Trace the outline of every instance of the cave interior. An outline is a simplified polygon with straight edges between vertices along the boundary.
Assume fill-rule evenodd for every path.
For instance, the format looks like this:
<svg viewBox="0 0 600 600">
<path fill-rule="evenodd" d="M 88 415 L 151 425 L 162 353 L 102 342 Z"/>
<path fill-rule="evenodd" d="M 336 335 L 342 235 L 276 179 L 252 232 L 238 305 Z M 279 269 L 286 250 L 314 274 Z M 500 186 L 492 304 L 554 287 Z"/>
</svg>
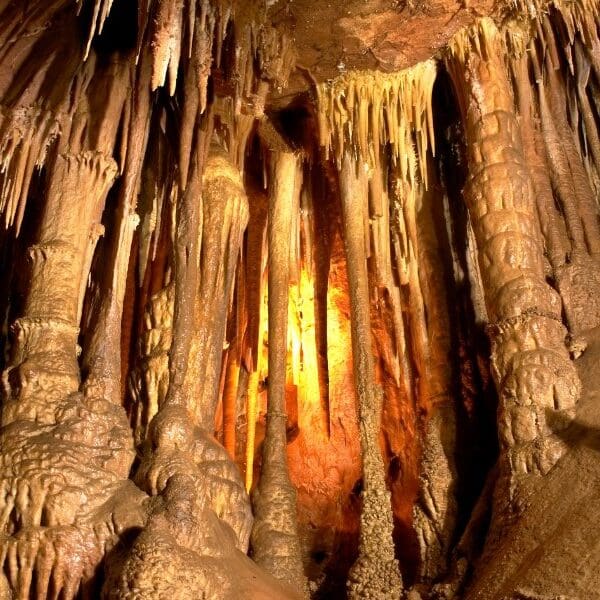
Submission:
<svg viewBox="0 0 600 600">
<path fill-rule="evenodd" d="M 0 565 L 0 600 L 158 599 L 586 600 L 600 597 L 600 57 L 600 2 L 589 0 L 0 0 Z"/>
</svg>

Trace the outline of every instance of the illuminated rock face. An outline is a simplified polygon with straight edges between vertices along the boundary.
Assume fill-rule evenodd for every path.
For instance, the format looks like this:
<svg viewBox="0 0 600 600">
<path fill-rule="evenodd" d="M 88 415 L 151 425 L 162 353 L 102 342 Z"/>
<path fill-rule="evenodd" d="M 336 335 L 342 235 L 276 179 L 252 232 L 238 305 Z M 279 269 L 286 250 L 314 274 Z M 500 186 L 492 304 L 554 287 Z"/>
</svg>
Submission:
<svg viewBox="0 0 600 600">
<path fill-rule="evenodd" d="M 598 459 L 600 332 L 600 111 L 599 6 L 593 0 L 530 4 L 358 2 L 194 0 L 0 0 L 0 288 L 2 385 L 0 431 L 0 598 L 210 598 L 595 598 L 600 584 Z"/>
</svg>

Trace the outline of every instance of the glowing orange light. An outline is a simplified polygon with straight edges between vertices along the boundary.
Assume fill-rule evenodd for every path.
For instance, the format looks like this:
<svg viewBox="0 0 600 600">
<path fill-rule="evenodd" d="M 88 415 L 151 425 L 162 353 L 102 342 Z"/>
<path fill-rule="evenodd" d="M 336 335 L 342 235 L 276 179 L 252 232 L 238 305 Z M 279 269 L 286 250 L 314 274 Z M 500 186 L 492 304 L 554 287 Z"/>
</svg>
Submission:
<svg viewBox="0 0 600 600">
<path fill-rule="evenodd" d="M 255 369 L 249 376 L 248 382 L 247 407 L 246 463 L 245 482 L 245 486 L 248 493 L 251 490 L 253 481 L 254 459 L 256 446 L 256 424 L 259 413 L 258 403 L 259 389 L 259 382 L 265 380 L 268 362 L 267 351 L 268 315 L 267 302 L 268 304 L 268 293 L 267 286 L 264 286 L 264 291 L 262 301 L 260 306 L 259 323 L 259 338 Z"/>
<path fill-rule="evenodd" d="M 297 386 L 298 395 L 299 428 L 309 428 L 323 431 L 323 416 L 321 408 L 315 324 L 314 284 L 306 270 L 302 268 L 298 284 L 293 285 L 290 290 L 288 320 L 288 353 L 293 384 Z"/>
<path fill-rule="evenodd" d="M 299 282 L 290 285 L 288 309 L 288 349 L 287 358 L 288 384 L 296 389 L 297 395 L 299 425 L 301 429 L 311 429 L 315 434 L 327 431 L 323 421 L 325 416 L 321 410 L 315 324 L 314 283 L 306 270 L 301 268 Z M 266 381 L 268 377 L 268 293 L 265 286 L 261 308 L 260 323 L 260 334 L 257 369 L 249 378 L 247 415 L 248 421 L 246 459 L 246 487 L 249 491 L 252 485 L 254 456 L 256 443 L 255 436 L 256 422 L 266 411 L 266 406 L 259 406 L 259 398 L 258 389 L 261 381 Z"/>
</svg>

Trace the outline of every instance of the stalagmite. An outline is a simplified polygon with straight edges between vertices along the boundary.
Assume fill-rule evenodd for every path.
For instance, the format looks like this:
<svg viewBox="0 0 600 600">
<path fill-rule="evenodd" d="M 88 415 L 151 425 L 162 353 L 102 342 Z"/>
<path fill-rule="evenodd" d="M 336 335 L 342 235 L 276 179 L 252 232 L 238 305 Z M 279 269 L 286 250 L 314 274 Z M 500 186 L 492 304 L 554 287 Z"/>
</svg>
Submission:
<svg viewBox="0 0 600 600">
<path fill-rule="evenodd" d="M 535 210 L 532 181 L 526 165 L 511 93 L 502 61 L 498 32 L 492 21 L 484 19 L 455 39 L 452 46 L 454 79 L 463 100 L 465 131 L 469 163 L 469 177 L 465 190 L 465 198 L 473 224 L 478 250 L 486 303 L 490 321 L 494 375 L 500 392 L 499 431 L 503 454 L 502 473 L 509 488 L 509 502 L 522 501 L 522 485 L 531 475 L 547 473 L 565 451 L 547 423 L 547 415 L 558 411 L 571 416 L 580 393 L 580 383 L 565 346 L 566 331 L 561 320 L 560 296 L 545 282 L 543 256 Z"/>
<path fill-rule="evenodd" d="M 358 165 L 360 172 L 356 173 L 357 166 L 347 149 L 343 157 L 340 172 L 340 192 L 342 205 L 344 240 L 346 251 L 350 292 L 354 375 L 358 403 L 363 481 L 359 558 L 350 572 L 348 585 L 350 597 L 395 598 L 400 598 L 402 593 L 402 581 L 395 555 L 392 534 L 393 527 L 389 493 L 386 488 L 383 462 L 378 442 L 381 413 L 382 391 L 375 381 L 370 328 L 368 278 L 364 242 L 365 237 L 363 211 L 367 196 L 367 184 L 364 166 Z"/>
<path fill-rule="evenodd" d="M 454 375 L 452 367 L 452 343 L 449 324 L 451 318 L 448 302 L 448 293 L 444 280 L 438 275 L 444 271 L 441 249 L 449 241 L 443 235 L 443 214 L 438 208 L 432 180 L 434 170 L 430 159 L 429 166 L 430 191 L 418 190 L 421 196 L 420 205 L 415 211 L 415 244 L 418 257 L 414 262 L 418 264 L 417 272 L 422 294 L 422 326 L 425 330 L 427 362 L 420 377 L 426 376 L 425 397 L 420 398 L 420 404 L 427 412 L 423 429 L 423 457 L 421 465 L 419 496 L 413 511 L 414 519 L 413 524 L 419 540 L 421 560 L 420 572 L 423 579 L 436 580 L 447 571 L 451 546 L 458 522 L 458 476 L 457 459 L 453 451 L 457 444 L 458 436 L 457 404 L 453 396 Z"/>
<path fill-rule="evenodd" d="M 287 418 L 285 402 L 286 358 L 288 327 L 288 293 L 289 281 L 291 224 L 294 192 L 297 185 L 297 156 L 290 150 L 274 148 L 271 155 L 271 186 L 269 198 L 268 229 L 268 281 L 269 349 L 268 353 L 269 373 L 267 419 L 267 428 L 263 446 L 261 476 L 253 496 L 255 517 L 251 540 L 254 560 L 275 577 L 289 584 L 292 588 L 303 589 L 305 585 L 297 533 L 296 493 L 289 479 L 286 449 L 286 422 Z"/>
</svg>

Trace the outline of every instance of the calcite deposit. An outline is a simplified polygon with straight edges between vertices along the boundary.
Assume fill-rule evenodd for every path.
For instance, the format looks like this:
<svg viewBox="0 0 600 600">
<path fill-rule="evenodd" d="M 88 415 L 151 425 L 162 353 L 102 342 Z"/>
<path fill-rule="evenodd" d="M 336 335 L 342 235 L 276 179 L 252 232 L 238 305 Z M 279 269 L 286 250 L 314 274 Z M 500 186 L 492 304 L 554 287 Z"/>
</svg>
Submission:
<svg viewBox="0 0 600 600">
<path fill-rule="evenodd" d="M 587 600 L 600 597 L 600 409 L 600 4 L 595 0 L 345 0 L 0 0 L 0 579 L 0 600 L 158 599 Z"/>
</svg>

